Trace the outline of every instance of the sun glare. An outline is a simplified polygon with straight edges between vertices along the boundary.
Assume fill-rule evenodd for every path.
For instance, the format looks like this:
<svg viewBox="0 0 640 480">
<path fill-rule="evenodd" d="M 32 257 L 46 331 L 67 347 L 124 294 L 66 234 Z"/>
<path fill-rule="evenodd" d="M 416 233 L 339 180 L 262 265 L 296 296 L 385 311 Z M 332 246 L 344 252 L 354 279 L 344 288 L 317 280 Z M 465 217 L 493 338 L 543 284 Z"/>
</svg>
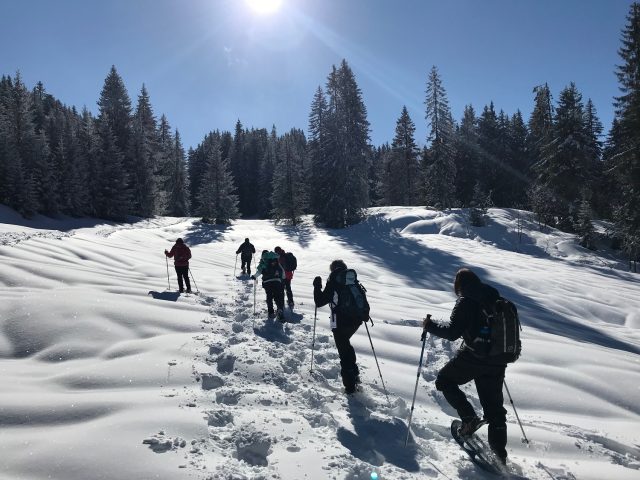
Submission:
<svg viewBox="0 0 640 480">
<path fill-rule="evenodd" d="M 255 12 L 259 14 L 268 14 L 273 13 L 279 9 L 282 4 L 282 0 L 245 0 L 249 7 Z"/>
</svg>

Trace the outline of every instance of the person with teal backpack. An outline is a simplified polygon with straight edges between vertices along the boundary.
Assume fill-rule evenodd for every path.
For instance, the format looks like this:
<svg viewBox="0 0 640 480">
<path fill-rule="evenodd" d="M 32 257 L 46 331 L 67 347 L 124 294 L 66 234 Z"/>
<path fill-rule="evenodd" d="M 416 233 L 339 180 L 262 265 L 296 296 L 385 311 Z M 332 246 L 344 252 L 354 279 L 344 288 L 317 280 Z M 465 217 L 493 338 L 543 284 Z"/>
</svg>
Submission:
<svg viewBox="0 0 640 480">
<path fill-rule="evenodd" d="M 277 317 L 279 321 L 284 321 L 284 286 L 285 272 L 279 262 L 279 255 L 273 252 L 262 250 L 261 259 L 256 269 L 256 274 L 251 276 L 251 279 L 257 281 L 258 277 L 262 276 L 262 286 L 265 291 L 268 310 L 268 315 L 270 319 Z M 277 310 L 274 314 L 274 300 L 276 305 Z"/>
</svg>

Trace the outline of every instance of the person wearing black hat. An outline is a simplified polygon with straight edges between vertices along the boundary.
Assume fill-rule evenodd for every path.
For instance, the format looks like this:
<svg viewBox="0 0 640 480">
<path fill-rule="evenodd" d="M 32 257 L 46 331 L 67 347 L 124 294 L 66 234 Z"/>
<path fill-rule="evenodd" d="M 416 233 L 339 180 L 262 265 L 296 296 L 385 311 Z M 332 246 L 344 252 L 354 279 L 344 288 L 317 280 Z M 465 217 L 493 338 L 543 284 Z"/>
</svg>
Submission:
<svg viewBox="0 0 640 480">
<path fill-rule="evenodd" d="M 256 253 L 255 247 L 250 243 L 249 238 L 245 238 L 245 240 L 237 250 L 235 255 L 241 254 L 241 264 L 242 274 L 246 274 L 251 275 L 251 267 L 252 255 Z"/>
</svg>

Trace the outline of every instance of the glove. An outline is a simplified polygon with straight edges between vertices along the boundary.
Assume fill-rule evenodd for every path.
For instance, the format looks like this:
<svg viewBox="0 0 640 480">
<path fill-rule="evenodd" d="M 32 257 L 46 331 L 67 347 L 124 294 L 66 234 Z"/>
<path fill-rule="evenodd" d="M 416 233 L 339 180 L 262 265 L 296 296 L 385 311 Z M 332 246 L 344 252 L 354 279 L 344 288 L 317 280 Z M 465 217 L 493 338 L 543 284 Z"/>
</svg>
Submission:
<svg viewBox="0 0 640 480">
<path fill-rule="evenodd" d="M 314 288 L 322 288 L 322 280 L 320 276 L 316 276 L 313 281 L 313 284 Z"/>
<path fill-rule="evenodd" d="M 256 280 L 256 279 L 255 275 L 251 275 L 251 280 Z"/>
<path fill-rule="evenodd" d="M 165 249 L 164 253 L 165 255 L 166 256 L 167 256 L 169 252 Z"/>
<path fill-rule="evenodd" d="M 431 323 L 431 314 L 427 314 L 427 315 L 423 321 L 423 330 L 421 336 L 421 341 L 424 341 L 426 337 L 428 324 Z"/>
</svg>

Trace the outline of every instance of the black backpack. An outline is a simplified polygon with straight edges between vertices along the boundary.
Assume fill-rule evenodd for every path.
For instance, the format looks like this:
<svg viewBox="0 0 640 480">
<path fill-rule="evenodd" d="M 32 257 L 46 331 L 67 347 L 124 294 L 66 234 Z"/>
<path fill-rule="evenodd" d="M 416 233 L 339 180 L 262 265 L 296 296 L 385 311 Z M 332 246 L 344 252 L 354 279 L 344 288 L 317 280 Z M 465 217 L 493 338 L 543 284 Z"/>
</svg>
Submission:
<svg viewBox="0 0 640 480">
<path fill-rule="evenodd" d="M 338 301 L 335 310 L 342 317 L 353 320 L 359 325 L 369 319 L 370 307 L 366 297 L 366 290 L 362 284 L 358 281 L 356 272 L 352 269 L 345 269 L 337 272 L 335 276 L 336 287 L 336 291 L 338 295 Z"/>
<path fill-rule="evenodd" d="M 295 256 L 290 252 L 287 252 L 284 256 L 284 267 L 286 271 L 295 271 L 297 267 L 297 260 Z"/>
<path fill-rule="evenodd" d="M 267 262 L 262 272 L 262 279 L 263 283 L 268 280 L 271 280 L 277 278 L 281 280 L 282 278 L 282 271 L 279 263 L 277 258 L 270 258 Z"/>
<path fill-rule="evenodd" d="M 493 305 L 484 305 L 481 310 L 481 317 L 483 324 L 480 329 L 480 335 L 474 342 L 474 346 L 481 346 L 473 349 L 485 358 L 489 358 L 508 363 L 513 363 L 518 359 L 521 353 L 521 347 L 520 332 L 522 328 L 516 306 L 508 300 L 500 297 Z"/>
</svg>

